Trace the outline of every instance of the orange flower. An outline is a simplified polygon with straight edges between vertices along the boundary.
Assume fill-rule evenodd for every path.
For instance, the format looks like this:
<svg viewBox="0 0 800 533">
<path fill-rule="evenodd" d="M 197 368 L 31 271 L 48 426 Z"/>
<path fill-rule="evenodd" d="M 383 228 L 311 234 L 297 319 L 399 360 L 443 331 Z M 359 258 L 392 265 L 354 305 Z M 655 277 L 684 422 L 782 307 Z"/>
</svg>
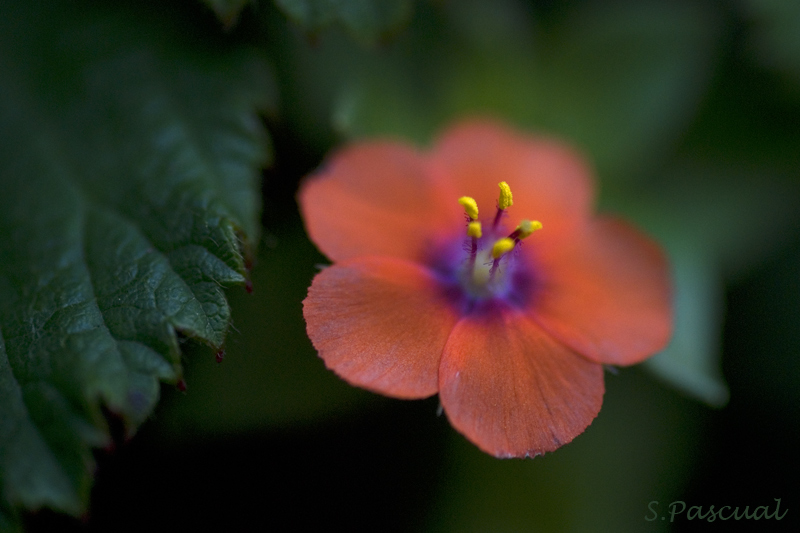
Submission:
<svg viewBox="0 0 800 533">
<path fill-rule="evenodd" d="M 424 398 L 437 393 L 451 424 L 484 451 L 499 457 L 535 456 L 562 446 L 584 431 L 600 410 L 604 388 L 603 364 L 628 365 L 640 362 L 666 346 L 671 330 L 669 275 L 664 255 L 656 244 L 624 222 L 605 217 L 592 217 L 593 181 L 578 155 L 556 142 L 522 135 L 490 122 L 468 122 L 448 130 L 430 153 L 420 153 L 405 145 L 391 142 L 369 142 L 344 148 L 303 185 L 298 198 L 309 236 L 335 264 L 316 274 L 303 305 L 308 335 L 327 366 L 351 384 L 397 398 Z M 542 222 L 522 220 L 533 215 Z"/>
</svg>

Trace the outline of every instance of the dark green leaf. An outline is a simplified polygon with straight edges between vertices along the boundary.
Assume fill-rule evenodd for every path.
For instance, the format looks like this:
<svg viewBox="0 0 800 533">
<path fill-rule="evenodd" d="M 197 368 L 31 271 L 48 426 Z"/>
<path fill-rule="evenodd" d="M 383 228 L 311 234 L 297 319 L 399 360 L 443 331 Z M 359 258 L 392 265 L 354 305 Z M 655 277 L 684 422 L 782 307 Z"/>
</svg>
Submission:
<svg viewBox="0 0 800 533">
<path fill-rule="evenodd" d="M 84 512 L 91 484 L 92 448 L 110 442 L 101 406 L 122 417 L 129 435 L 148 416 L 159 397 L 159 380 L 175 382 L 181 377 L 179 333 L 216 347 L 222 343 L 231 317 L 222 286 L 245 281 L 245 254 L 258 233 L 257 169 L 267 161 L 266 139 L 253 110 L 267 104 L 271 90 L 269 74 L 261 59 L 246 50 L 217 51 L 184 34 L 142 4 L 135 10 L 52 1 L 45 4 L 5 1 L 0 29 L 0 169 L 3 185 L 0 197 L 0 474 L 2 501 L 29 508 L 47 506 L 76 515 Z"/>
</svg>

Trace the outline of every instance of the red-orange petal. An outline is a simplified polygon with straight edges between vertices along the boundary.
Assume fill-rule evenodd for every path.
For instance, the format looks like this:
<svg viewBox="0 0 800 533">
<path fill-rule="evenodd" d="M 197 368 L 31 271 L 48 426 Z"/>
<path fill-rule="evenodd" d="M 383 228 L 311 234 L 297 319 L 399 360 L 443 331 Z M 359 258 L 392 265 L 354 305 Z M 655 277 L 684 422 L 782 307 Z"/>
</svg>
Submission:
<svg viewBox="0 0 800 533">
<path fill-rule="evenodd" d="M 308 335 L 327 367 L 353 385 L 398 398 L 422 398 L 435 394 L 438 388 L 438 367 L 447 338 L 458 318 L 435 279 L 423 268 L 413 263 L 393 258 L 366 257 L 351 260 L 326 268 L 314 278 L 303 308 Z"/>
<path fill-rule="evenodd" d="M 456 126 L 446 132 L 439 141 L 430 157 L 432 172 L 451 188 L 448 196 L 468 195 L 476 199 L 483 218 L 491 220 L 495 213 L 499 193 L 498 182 L 507 181 L 513 194 L 513 205 L 507 210 L 506 223 L 512 229 L 523 219 L 536 219 L 543 223 L 544 231 L 537 232 L 536 237 L 542 245 L 561 243 L 589 217 L 594 195 L 594 187 L 591 173 L 579 155 L 565 146 L 554 141 L 520 133 L 490 121 L 469 121 Z"/>
<path fill-rule="evenodd" d="M 671 295 L 669 271 L 666 259 L 658 245 L 626 223 L 608 218 L 598 218 L 586 227 L 584 232 L 557 254 L 540 256 L 536 262 L 541 284 L 533 298 L 530 314 L 544 329 L 578 352 L 596 362 L 618 365 L 635 364 L 663 349 L 669 341 L 672 325 Z"/>
<path fill-rule="evenodd" d="M 368 255 L 399 257 L 414 260 L 421 259 L 430 243 L 426 240 L 442 223 L 456 226 L 463 221 L 457 214 L 450 219 L 448 210 L 443 208 L 434 181 L 424 165 L 422 156 L 406 145 L 388 142 L 373 142 L 354 145 L 337 153 L 313 176 L 304 182 L 298 195 L 298 199 L 307 231 L 311 239 L 327 257 L 334 261 Z M 455 196 L 451 202 L 458 209 Z"/>
<path fill-rule="evenodd" d="M 600 410 L 604 388 L 602 366 L 587 360 L 553 339 L 537 325 L 519 313 L 505 309 L 496 309 L 491 312 L 467 316 L 457 324 L 446 345 L 439 372 L 440 400 L 452 425 L 485 452 L 500 457 L 520 457 L 533 456 L 557 449 L 584 431 Z"/>
</svg>

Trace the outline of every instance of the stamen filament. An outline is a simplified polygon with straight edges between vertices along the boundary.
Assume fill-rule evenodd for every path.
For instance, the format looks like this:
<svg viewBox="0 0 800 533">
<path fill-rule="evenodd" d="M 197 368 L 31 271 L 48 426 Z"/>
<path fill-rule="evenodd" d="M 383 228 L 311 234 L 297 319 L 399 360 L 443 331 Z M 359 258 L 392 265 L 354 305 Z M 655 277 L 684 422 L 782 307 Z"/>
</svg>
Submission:
<svg viewBox="0 0 800 533">
<path fill-rule="evenodd" d="M 472 237 L 471 241 L 471 245 L 470 254 L 468 260 L 467 270 L 467 274 L 471 279 L 474 272 L 477 255 L 478 245 L 478 238 Z"/>
<path fill-rule="evenodd" d="M 504 210 L 500 208 L 499 209 L 499 205 L 493 222 L 493 229 L 496 229 L 499 224 L 500 220 L 501 219 L 504 212 Z"/>
<path fill-rule="evenodd" d="M 500 259 L 498 258 L 499 259 L 494 259 L 490 270 L 489 277 L 489 283 L 493 282 L 496 270 L 497 270 L 499 265 Z"/>
<path fill-rule="evenodd" d="M 478 248 L 478 241 L 482 236 L 482 229 L 480 221 L 473 221 L 468 224 L 467 233 L 471 240 L 470 252 L 467 267 L 467 275 L 471 277 L 473 276 Z"/>
</svg>

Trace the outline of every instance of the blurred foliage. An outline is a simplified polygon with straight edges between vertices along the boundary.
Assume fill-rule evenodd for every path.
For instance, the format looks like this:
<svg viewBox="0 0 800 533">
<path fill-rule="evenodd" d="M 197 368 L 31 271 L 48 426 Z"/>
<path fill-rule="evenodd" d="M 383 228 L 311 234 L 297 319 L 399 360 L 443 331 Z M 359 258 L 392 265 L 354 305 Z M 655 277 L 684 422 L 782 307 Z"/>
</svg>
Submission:
<svg viewBox="0 0 800 533">
<path fill-rule="evenodd" d="M 282 9 L 290 18 L 300 24 L 307 32 L 314 33 L 333 24 L 339 24 L 355 37 L 364 43 L 373 43 L 389 37 L 391 33 L 398 31 L 410 18 L 412 11 L 412 0 L 349 0 L 345 1 L 331 0 L 275 0 L 276 5 Z"/>
<path fill-rule="evenodd" d="M 207 5 L 213 10 L 226 27 L 230 28 L 234 25 L 238 18 L 240 13 L 244 7 L 251 3 L 251 0 L 204 0 Z"/>
<path fill-rule="evenodd" d="M 745 10 L 755 27 L 751 44 L 752 49 L 758 60 L 768 67 L 776 69 L 790 75 L 795 83 L 800 82 L 800 37 L 797 32 L 800 27 L 800 3 L 782 0 L 746 0 L 744 4 Z"/>
<path fill-rule="evenodd" d="M 409 30 L 385 48 L 366 49 L 339 35 L 329 35 L 313 44 L 295 36 L 285 72 L 302 105 L 298 122 L 312 130 L 331 119 L 338 133 L 350 138 L 377 135 L 401 136 L 425 143 L 446 123 L 465 114 L 489 114 L 502 117 L 517 125 L 569 138 L 585 150 L 600 169 L 605 180 L 622 180 L 665 151 L 688 123 L 709 80 L 709 66 L 716 48 L 717 23 L 703 4 L 632 3 L 624 9 L 595 6 L 562 14 L 563 23 L 547 25 L 536 20 L 531 8 L 520 2 L 504 0 L 498 4 L 474 1 L 421 6 Z M 613 62 L 601 60 L 612 56 Z"/>
<path fill-rule="evenodd" d="M 160 525 L 230 527 L 343 524 L 366 528 L 380 520 L 385 530 L 640 531 L 649 500 L 707 498 L 697 503 L 760 505 L 751 498 L 798 497 L 786 473 L 796 466 L 798 366 L 797 321 L 800 317 L 798 234 L 800 177 L 800 9 L 790 0 L 601 2 L 389 0 L 193 0 L 70 4 L 3 1 L 5 17 L 0 24 L 0 159 L 3 187 L 0 203 L 0 293 L 15 295 L 0 305 L 0 332 L 5 338 L 22 286 L 6 272 L 25 272 L 24 255 L 69 240 L 58 214 L 99 211 L 94 231 L 112 233 L 114 221 L 143 209 L 140 188 L 165 195 L 171 184 L 198 181 L 187 193 L 197 232 L 220 224 L 259 248 L 251 274 L 254 293 L 230 292 L 233 326 L 220 364 L 205 347 L 185 342 L 187 392 L 168 390 L 134 453 L 102 459 L 93 521 L 115 531 Z M 321 257 L 305 237 L 292 199 L 299 181 L 337 144 L 364 137 L 387 136 L 429 145 L 443 126 L 464 115 L 490 115 L 578 146 L 597 170 L 601 210 L 630 218 L 663 243 L 671 259 L 675 286 L 675 335 L 668 349 L 642 367 L 685 394 L 725 410 L 708 411 L 632 369 L 607 376 L 607 396 L 602 412 L 586 433 L 558 452 L 535 460 L 499 462 L 480 453 L 433 415 L 432 402 L 393 402 L 349 387 L 325 369 L 306 337 L 300 304 Z M 0 405 L 0 532 L 17 527 L 18 505 L 81 512 L 89 486 L 87 437 L 104 444 L 109 440 L 95 395 L 88 419 L 101 431 L 72 441 L 84 464 L 75 466 L 82 496 L 68 503 L 15 497 L 9 467 L 7 408 Z M 174 381 L 180 372 L 173 330 L 168 330 L 168 366 L 143 368 L 130 381 L 146 391 L 147 404 L 133 416 L 102 394 L 107 406 L 127 417 L 129 431 L 149 413 L 158 397 L 157 376 Z M 169 259 L 163 270 L 196 281 L 203 258 L 176 263 L 164 242 L 189 230 L 152 231 L 142 222 L 127 225 L 145 236 L 135 243 Z M 261 228 L 254 176 L 270 148 L 253 116 L 268 106 L 276 166 L 267 175 Z M 48 514 L 27 519 L 31 530 L 78 527 Z M 151 481 L 172 468 L 190 481 L 179 490 Z M 221 342 L 228 316 L 213 333 L 189 335 L 215 346 Z M 242 256 L 228 265 L 236 276 L 211 275 L 215 282 L 242 280 Z M 9 365 L 0 364 L 0 402 L 10 396 Z M 181 212 L 175 203 L 163 202 L 156 225 Z M 25 286 L 39 288 L 37 277 L 55 268 L 43 259 Z M 0 356 L 10 360 L 22 352 L 6 338 Z M 119 249 L 106 239 L 87 256 Z M 226 241 L 224 257 L 236 258 L 238 243 Z M 54 424 L 53 438 L 77 434 Z M 78 350 L 86 365 L 95 352 Z"/>
</svg>

